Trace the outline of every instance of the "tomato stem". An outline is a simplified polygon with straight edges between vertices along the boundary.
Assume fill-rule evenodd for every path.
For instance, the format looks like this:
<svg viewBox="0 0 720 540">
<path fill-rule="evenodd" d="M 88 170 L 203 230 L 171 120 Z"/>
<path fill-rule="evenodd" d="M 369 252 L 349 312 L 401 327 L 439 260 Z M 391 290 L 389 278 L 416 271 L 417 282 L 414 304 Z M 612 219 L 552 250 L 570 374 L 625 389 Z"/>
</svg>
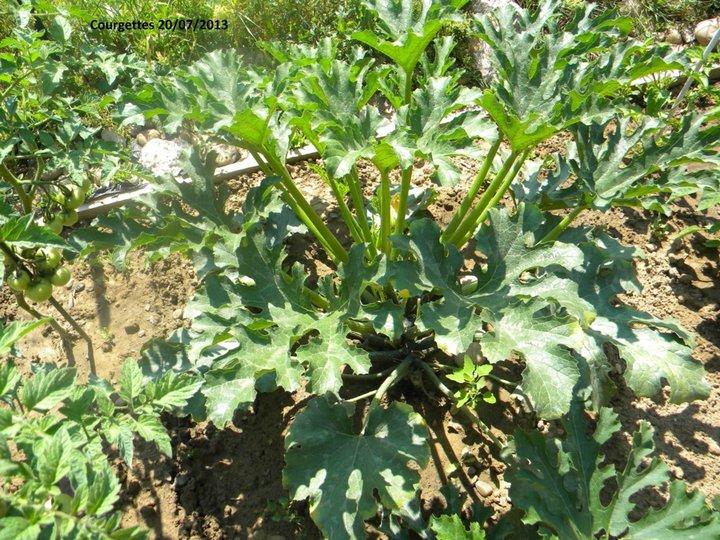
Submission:
<svg viewBox="0 0 720 540">
<path fill-rule="evenodd" d="M 11 185 L 17 194 L 21 202 L 24 214 L 28 214 L 32 212 L 32 201 L 29 195 L 25 191 L 19 180 L 7 167 L 4 162 L 0 161 L 0 176 Z"/>
<path fill-rule="evenodd" d="M 93 376 L 97 374 L 94 359 L 94 350 L 92 340 L 88 334 L 84 330 L 77 322 L 63 307 L 55 298 L 52 294 L 48 300 L 48 301 L 82 338 L 87 344 L 87 359 L 89 366 L 90 372 Z"/>
</svg>

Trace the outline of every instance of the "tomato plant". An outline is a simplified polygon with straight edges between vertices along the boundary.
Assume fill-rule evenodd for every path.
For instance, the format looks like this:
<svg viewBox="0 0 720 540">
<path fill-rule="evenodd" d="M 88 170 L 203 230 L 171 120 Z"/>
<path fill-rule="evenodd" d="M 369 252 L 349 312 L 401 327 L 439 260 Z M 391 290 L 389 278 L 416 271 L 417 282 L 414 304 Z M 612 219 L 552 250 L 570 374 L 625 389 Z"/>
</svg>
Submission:
<svg viewBox="0 0 720 540">
<path fill-rule="evenodd" d="M 5 279 L 17 297 L 19 306 L 37 318 L 43 318 L 43 314 L 26 302 L 49 302 L 88 344 L 88 356 L 92 365 L 92 344 L 89 337 L 52 296 L 52 286 L 63 286 L 69 282 L 68 269 L 58 270 L 63 255 L 72 257 L 72 252 L 59 236 L 65 227 L 71 227 L 78 222 L 78 210 L 94 186 L 88 178 L 93 168 L 109 181 L 115 173 L 120 159 L 117 146 L 97 136 L 110 119 L 110 106 L 116 101 L 110 91 L 131 73 L 138 74 L 144 65 L 130 56 L 110 57 L 102 48 L 79 43 L 66 9 L 41 0 L 7 5 L 15 21 L 0 43 L 0 217 L 0 249 L 3 253 Z M 62 335 L 64 346 L 69 346 L 70 336 L 54 320 L 49 323 Z"/>
<path fill-rule="evenodd" d="M 137 527 L 121 528 L 121 514 L 113 509 L 119 497 L 120 484 L 112 467 L 110 450 L 105 441 L 115 445 L 125 463 L 132 466 L 134 441 L 137 436 L 154 443 L 164 454 L 171 455 L 170 438 L 158 417 L 163 411 L 180 411 L 200 386 L 200 381 L 191 375 L 168 372 L 156 377 L 152 374 L 156 367 L 147 357 L 140 364 L 131 359 L 123 363 L 117 387 L 99 378 L 88 384 L 79 384 L 74 368 L 60 368 L 50 364 L 39 366 L 31 376 L 22 375 L 12 361 L 5 358 L 14 342 L 44 322 L 40 320 L 32 323 L 12 323 L 0 331 L 0 353 L 5 359 L 0 366 L 0 469 L 0 538 L 73 538 L 134 539 L 147 538 L 148 534 Z"/>
</svg>

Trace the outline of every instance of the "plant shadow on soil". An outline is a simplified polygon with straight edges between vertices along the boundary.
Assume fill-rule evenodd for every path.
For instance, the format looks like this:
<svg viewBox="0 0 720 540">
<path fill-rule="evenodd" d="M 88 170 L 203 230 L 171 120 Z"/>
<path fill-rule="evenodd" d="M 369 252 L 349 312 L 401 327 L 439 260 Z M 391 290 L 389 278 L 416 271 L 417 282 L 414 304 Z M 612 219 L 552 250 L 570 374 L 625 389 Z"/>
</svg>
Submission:
<svg viewBox="0 0 720 540">
<path fill-rule="evenodd" d="M 184 508 L 186 515 L 179 532 L 186 537 L 197 535 L 206 538 L 234 537 L 241 538 L 261 538 L 271 536 L 291 538 L 316 538 L 320 537 L 301 505 L 291 509 L 286 508 L 283 515 L 277 512 L 275 522 L 268 506 L 278 502 L 285 494 L 282 484 L 282 470 L 284 463 L 284 433 L 295 416 L 305 405 L 308 397 L 293 396 L 287 392 L 276 391 L 268 394 L 259 394 L 252 409 L 236 413 L 232 426 L 221 431 L 209 424 L 202 428 L 185 426 L 173 428 L 173 437 L 177 439 L 175 466 L 179 476 L 174 477 L 179 505 Z M 177 479 L 187 478 L 185 485 L 179 486 Z"/>
</svg>

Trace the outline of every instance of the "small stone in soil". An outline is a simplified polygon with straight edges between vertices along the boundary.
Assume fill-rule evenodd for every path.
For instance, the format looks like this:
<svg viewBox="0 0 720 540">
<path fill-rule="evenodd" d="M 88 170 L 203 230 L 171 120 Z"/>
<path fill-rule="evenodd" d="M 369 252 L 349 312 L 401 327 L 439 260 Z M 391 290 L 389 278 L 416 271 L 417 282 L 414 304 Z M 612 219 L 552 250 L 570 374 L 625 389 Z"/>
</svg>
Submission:
<svg viewBox="0 0 720 540">
<path fill-rule="evenodd" d="M 146 304 L 144 309 L 145 309 L 146 313 L 147 312 L 151 311 L 152 307 L 150 304 Z"/>
<path fill-rule="evenodd" d="M 172 312 L 172 315 L 174 319 L 182 319 L 183 311 L 182 309 L 178 308 Z"/>
<path fill-rule="evenodd" d="M 78 284 L 75 288 L 75 292 L 77 293 L 82 292 L 86 288 L 84 283 L 78 283 Z"/>
<path fill-rule="evenodd" d="M 185 486 L 189 481 L 189 476 L 185 475 L 186 474 L 181 474 L 176 477 L 175 482 L 175 487 L 178 488 Z"/>
<path fill-rule="evenodd" d="M 139 326 L 136 322 L 131 324 L 127 325 L 123 328 L 127 335 L 128 334 L 134 334 L 139 332 Z"/>
<path fill-rule="evenodd" d="M 140 330 L 138 333 L 138 337 L 145 337 L 146 333 L 144 330 Z"/>
</svg>

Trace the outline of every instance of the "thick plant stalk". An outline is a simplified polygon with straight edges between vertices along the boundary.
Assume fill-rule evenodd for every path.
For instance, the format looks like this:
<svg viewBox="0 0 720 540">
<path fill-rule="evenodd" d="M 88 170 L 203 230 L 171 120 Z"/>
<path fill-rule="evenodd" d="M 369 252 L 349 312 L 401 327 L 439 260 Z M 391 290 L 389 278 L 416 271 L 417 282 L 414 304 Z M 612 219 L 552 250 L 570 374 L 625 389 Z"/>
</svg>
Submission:
<svg viewBox="0 0 720 540">
<path fill-rule="evenodd" d="M 390 374 L 395 368 L 395 365 L 380 372 L 363 374 L 356 374 L 352 373 L 348 374 L 342 374 L 342 379 L 352 381 L 365 381 L 365 382 L 377 380 L 382 379 Z"/>
<path fill-rule="evenodd" d="M 37 320 L 47 318 L 51 319 L 48 322 L 50 325 L 60 336 L 64 346 L 71 342 L 70 337 L 60 325 L 53 318 L 44 316 L 40 312 L 36 310 L 27 303 L 22 294 L 18 292 L 14 292 L 18 306 Z M 69 357 L 69 365 L 71 368 L 74 364 L 74 360 Z"/>
<path fill-rule="evenodd" d="M 333 234 L 314 210 L 299 190 L 295 185 L 289 172 L 284 164 L 270 152 L 264 152 L 263 154 L 272 170 L 280 176 L 282 184 L 288 196 L 293 199 L 297 207 L 301 210 L 302 214 L 298 216 L 307 224 L 311 224 L 311 230 L 326 248 L 331 257 L 337 262 L 347 263 L 349 259 L 348 254 Z"/>
<path fill-rule="evenodd" d="M 311 233 L 318 239 L 325 250 L 329 253 L 331 252 L 329 245 L 324 240 L 312 221 L 308 218 L 303 209 L 299 206 L 295 200 L 288 192 L 283 182 L 278 187 L 283 193 L 282 198 L 295 214 L 308 228 Z M 248 145 L 248 149 L 251 155 L 258 165 L 263 173 L 268 177 L 273 176 L 273 172 L 265 159 L 261 155 L 260 150 L 253 146 Z"/>
<path fill-rule="evenodd" d="M 402 171 L 400 195 L 397 211 L 397 217 L 395 227 L 395 234 L 402 234 L 406 227 L 406 216 L 408 204 L 409 192 L 412 181 L 413 167 L 412 165 Z"/>
<path fill-rule="evenodd" d="M 333 178 L 328 178 L 329 183 L 338 205 L 341 214 L 346 224 L 353 239 L 357 243 L 363 243 L 362 232 L 359 225 L 350 211 L 339 188 L 337 181 Z"/>
<path fill-rule="evenodd" d="M 414 68 L 408 72 L 403 70 L 405 74 L 405 79 L 403 99 L 403 105 L 409 105 L 411 101 L 412 97 L 412 76 Z"/>
<path fill-rule="evenodd" d="M 475 220 L 470 222 L 470 227 L 461 238 L 460 243 L 455 245 L 460 249 L 469 241 L 477 228 L 485 219 L 490 209 L 496 206 L 507 191 L 520 170 L 529 153 L 529 148 L 520 157 L 515 163 L 511 171 L 506 176 L 492 197 L 482 210 Z"/>
<path fill-rule="evenodd" d="M 266 162 L 261 158 L 259 153 L 255 150 L 249 149 L 251 155 L 258 165 L 261 171 L 267 176 L 271 176 L 272 172 L 269 168 Z"/>
<path fill-rule="evenodd" d="M 326 252 L 332 254 L 330 247 L 318 230 L 316 228 L 314 224 L 306 215 L 302 209 L 287 191 L 282 183 L 278 187 L 282 192 L 282 197 L 284 201 L 291 209 L 304 225 L 305 224 L 312 235 L 316 237 Z"/>
<path fill-rule="evenodd" d="M 570 224 L 583 210 L 587 209 L 588 206 L 582 205 L 577 207 L 564 217 L 562 221 L 555 226 L 539 243 L 546 243 L 555 241 L 563 231 L 565 231 Z"/>
<path fill-rule="evenodd" d="M 375 248 L 372 244 L 372 234 L 365 210 L 365 206 L 357 170 L 354 164 L 351 172 L 347 177 L 347 181 L 352 202 L 355 209 L 356 216 L 366 242 L 370 244 L 373 252 L 373 257 L 376 253 Z"/>
<path fill-rule="evenodd" d="M 448 242 L 453 243 L 457 246 L 468 230 L 474 230 L 474 224 L 477 220 L 479 216 L 486 208 L 493 195 L 501 186 L 503 182 L 508 175 L 518 155 L 514 150 L 503 165 L 501 169 L 493 179 L 473 209 L 463 220 L 452 235 L 448 237 Z"/>
<path fill-rule="evenodd" d="M 4 162 L 0 161 L 0 177 L 6 181 L 14 190 L 17 194 L 23 207 L 23 213 L 28 214 L 32 211 L 32 202 L 27 193 L 25 193 L 24 189 L 20 182 L 7 167 Z"/>
<path fill-rule="evenodd" d="M 407 373 L 414 360 L 412 356 L 407 356 L 403 361 L 392 370 L 390 374 L 376 391 L 372 400 L 371 406 L 378 406 L 389 389 L 403 378 Z"/>
<path fill-rule="evenodd" d="M 380 211 L 381 224 L 379 242 L 378 242 L 380 250 L 389 255 L 390 253 L 390 240 L 389 240 L 391 229 L 391 214 L 390 207 L 391 203 L 390 196 L 390 180 L 388 171 L 381 171 Z"/>
<path fill-rule="evenodd" d="M 87 358 L 89 365 L 91 375 L 96 375 L 96 371 L 94 359 L 94 350 L 92 340 L 88 334 L 83 330 L 77 322 L 62 306 L 53 296 L 50 295 L 49 302 L 63 317 L 82 338 L 87 344 Z"/>
<path fill-rule="evenodd" d="M 502 137 L 499 137 L 497 141 L 493 144 L 488 153 L 469 190 L 448 226 L 441 236 L 441 241 L 445 242 L 451 238 L 467 214 L 480 188 L 485 181 L 502 141 Z"/>
</svg>

